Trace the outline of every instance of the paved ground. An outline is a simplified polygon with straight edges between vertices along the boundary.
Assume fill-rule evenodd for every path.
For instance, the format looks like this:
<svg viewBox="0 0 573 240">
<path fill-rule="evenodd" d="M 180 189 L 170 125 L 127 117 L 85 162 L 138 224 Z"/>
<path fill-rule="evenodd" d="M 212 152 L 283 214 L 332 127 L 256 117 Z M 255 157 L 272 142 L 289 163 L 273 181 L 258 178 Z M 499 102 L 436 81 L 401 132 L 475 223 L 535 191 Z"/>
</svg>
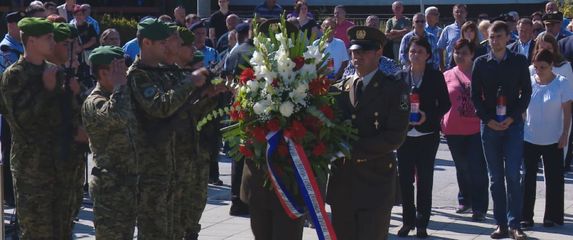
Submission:
<svg viewBox="0 0 573 240">
<path fill-rule="evenodd" d="M 454 209 L 457 205 L 456 196 L 458 190 L 455 175 L 455 169 L 446 145 L 442 144 L 438 152 L 435 171 L 433 194 L 433 214 L 428 229 L 431 239 L 489 239 L 489 235 L 495 226 L 492 218 L 491 203 L 487 221 L 480 223 L 471 222 L 471 214 L 456 214 Z M 249 217 L 233 217 L 228 214 L 230 201 L 230 161 L 223 158 L 220 163 L 221 178 L 225 185 L 220 187 L 214 186 L 209 186 L 209 200 L 201 222 L 203 228 L 198 239 L 207 240 L 217 240 L 230 239 L 239 240 L 253 239 L 249 224 Z M 573 239 L 573 174 L 567 174 L 565 180 L 566 184 L 565 191 L 565 226 L 550 228 L 545 228 L 537 224 L 533 229 L 526 232 L 532 239 L 549 239 L 553 240 L 564 239 Z M 80 216 L 80 220 L 76 226 L 74 232 L 76 239 L 94 239 L 93 216 L 90 205 L 87 200 Z M 543 174 L 538 175 L 538 189 L 534 222 L 538 223 L 542 222 L 543 212 L 545 201 Z M 401 225 L 401 207 L 394 207 L 393 211 L 390 231 L 392 239 L 397 239 L 395 235 Z M 313 228 L 304 228 L 304 240 L 312 240 L 317 239 Z M 8 219 L 13 210 L 6 210 Z"/>
</svg>

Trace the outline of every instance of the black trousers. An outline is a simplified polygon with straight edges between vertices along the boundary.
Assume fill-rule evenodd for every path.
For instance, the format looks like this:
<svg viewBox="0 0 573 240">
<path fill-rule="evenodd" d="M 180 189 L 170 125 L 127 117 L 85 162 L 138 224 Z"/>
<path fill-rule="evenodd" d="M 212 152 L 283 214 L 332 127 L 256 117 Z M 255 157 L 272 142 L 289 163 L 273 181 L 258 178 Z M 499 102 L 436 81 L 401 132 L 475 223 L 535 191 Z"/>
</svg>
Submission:
<svg viewBox="0 0 573 240">
<path fill-rule="evenodd" d="M 407 137 L 405 141 L 397 151 L 399 179 L 401 191 L 403 212 L 403 224 L 420 228 L 427 228 L 430 216 L 432 201 L 432 192 L 434 168 L 435 158 L 439 144 L 439 133 L 430 134 L 418 137 Z M 416 202 L 414 202 L 414 181 L 416 184 Z"/>
<path fill-rule="evenodd" d="M 231 181 L 231 190 L 232 200 L 233 202 L 240 201 L 241 201 L 240 197 L 240 193 L 243 173 L 244 163 L 245 160 L 242 160 L 238 161 L 233 160 L 232 164 Z"/>
<path fill-rule="evenodd" d="M 352 205 L 336 204 L 331 204 L 333 226 L 338 240 L 384 240 L 388 239 L 388 232 L 390 225 L 391 213 L 393 205 L 395 199 L 394 194 L 396 191 L 396 172 L 394 171 L 392 175 L 388 177 L 390 183 L 388 183 L 389 189 L 380 189 L 387 194 L 387 199 L 383 201 L 380 205 L 374 208 L 356 208 Z"/>
<path fill-rule="evenodd" d="M 524 197 L 522 215 L 522 220 L 527 221 L 532 221 L 534 214 L 534 208 L 536 197 L 536 190 L 538 163 L 541 156 L 543 160 L 546 190 L 546 199 L 544 220 L 550 220 L 559 224 L 563 224 L 564 218 L 564 189 L 563 164 L 563 149 L 558 149 L 558 144 L 546 145 L 536 145 L 528 142 L 524 142 L 524 165 L 525 173 L 523 182 L 524 190 Z"/>
<path fill-rule="evenodd" d="M 565 161 L 564 166 L 567 167 L 571 165 L 571 163 L 573 156 L 573 134 L 570 134 L 568 144 L 568 148 L 566 153 L 565 154 Z M 571 122 L 572 126 L 573 126 L 573 121 Z M 573 110 L 573 105 L 572 108 Z M 572 113 L 573 115 L 573 112 Z"/>
<path fill-rule="evenodd" d="M 305 216 L 299 218 L 294 220 L 289 217 L 285 212 L 274 192 L 267 189 L 260 189 L 254 193 L 257 194 L 262 194 L 266 196 L 256 196 L 268 199 L 268 202 L 257 204 L 249 204 L 250 218 L 251 227 L 255 240 L 302 240 Z"/>
</svg>

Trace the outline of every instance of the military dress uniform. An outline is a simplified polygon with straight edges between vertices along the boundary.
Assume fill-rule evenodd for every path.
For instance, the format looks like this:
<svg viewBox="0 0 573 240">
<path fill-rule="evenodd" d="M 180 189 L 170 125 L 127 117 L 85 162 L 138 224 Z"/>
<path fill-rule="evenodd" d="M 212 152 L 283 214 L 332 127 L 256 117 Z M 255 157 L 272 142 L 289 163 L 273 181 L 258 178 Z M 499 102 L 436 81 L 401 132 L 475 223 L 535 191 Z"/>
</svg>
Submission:
<svg viewBox="0 0 573 240">
<path fill-rule="evenodd" d="M 127 86 L 120 86 L 110 91 L 98 84 L 84 102 L 82 109 L 82 118 L 90 140 L 90 147 L 93 154 L 94 166 L 92 170 L 92 179 L 90 183 L 90 191 L 94 205 L 96 239 L 132 239 L 136 223 L 137 187 L 137 150 L 135 133 L 136 123 L 131 101 Z M 90 61 L 93 65 L 110 65 L 114 59 L 123 58 L 123 49 L 112 46 L 102 46 L 93 50 L 89 57 Z"/>
<path fill-rule="evenodd" d="M 337 103 L 346 117 L 358 131 L 358 139 L 352 146 L 350 159 L 337 160 L 332 167 L 332 173 L 329 179 L 326 202 L 331 205 L 333 217 L 333 225 L 338 239 L 345 240 L 378 240 L 387 238 L 391 211 L 395 199 L 396 173 L 396 158 L 394 152 L 405 139 L 408 126 L 409 107 L 407 85 L 397 77 L 386 75 L 377 69 L 366 76 L 360 77 L 356 75 L 343 79 L 337 89 L 342 93 L 337 96 Z M 348 32 L 351 42 L 351 49 L 376 50 L 383 46 L 384 36 L 378 29 L 361 26 L 350 28 Z M 362 83 L 366 81 L 370 77 L 368 84 Z"/>
<path fill-rule="evenodd" d="M 77 159 L 72 157 L 74 149 L 70 137 L 64 135 L 73 133 L 79 126 L 79 104 L 73 99 L 65 99 L 63 87 L 64 77 L 63 71 L 57 72 L 55 89 L 51 90 L 46 89 L 42 80 L 44 71 L 48 67 L 57 67 L 46 61 L 39 65 L 32 64 L 22 57 L 17 62 L 9 67 L 3 74 L 0 86 L 2 112 L 9 124 L 12 131 L 11 167 L 16 195 L 16 209 L 19 220 L 21 239 L 71 239 L 72 235 L 73 217 L 70 210 L 74 206 L 73 195 L 73 184 L 67 176 L 74 175 Z M 31 37 L 39 37 L 53 32 L 54 26 L 48 21 L 38 18 L 24 18 L 17 23 L 23 33 Z M 63 106 L 62 101 L 71 101 L 67 110 Z M 64 119 L 63 111 L 70 111 L 67 116 L 72 119 Z"/>
<path fill-rule="evenodd" d="M 175 113 L 186 103 L 191 92 L 195 88 L 193 83 L 187 79 L 179 81 L 169 78 L 166 72 L 154 66 L 144 66 L 138 57 L 128 71 L 128 82 L 138 125 L 136 133 L 140 156 L 138 164 L 139 170 L 139 185 L 138 218 L 137 222 L 139 239 L 171 239 L 174 232 L 174 203 L 176 159 L 174 154 L 175 150 L 175 132 L 173 127 L 170 123 Z M 162 40 L 168 38 L 172 33 L 172 29 L 155 19 L 147 19 L 138 24 L 138 33 L 141 37 L 153 40 Z"/>
</svg>

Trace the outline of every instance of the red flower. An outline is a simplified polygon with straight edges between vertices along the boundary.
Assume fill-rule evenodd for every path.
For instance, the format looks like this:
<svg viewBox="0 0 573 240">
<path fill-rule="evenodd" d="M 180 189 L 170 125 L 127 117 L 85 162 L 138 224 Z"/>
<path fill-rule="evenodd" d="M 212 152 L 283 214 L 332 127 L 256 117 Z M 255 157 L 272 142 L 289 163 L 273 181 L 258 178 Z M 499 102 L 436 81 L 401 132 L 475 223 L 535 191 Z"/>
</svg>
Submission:
<svg viewBox="0 0 573 240">
<path fill-rule="evenodd" d="M 312 151 L 313 155 L 318 156 L 319 156 L 325 153 L 326 151 L 326 145 L 322 142 L 318 142 L 320 143 L 316 144 Z"/>
<path fill-rule="evenodd" d="M 266 132 L 264 128 L 259 126 L 258 126 L 254 128 L 249 132 L 251 132 L 251 136 L 255 138 L 258 142 L 262 142 L 262 143 L 266 142 Z"/>
<path fill-rule="evenodd" d="M 266 123 L 266 126 L 269 131 L 278 131 L 280 128 L 280 121 L 278 119 L 274 118 Z"/>
<path fill-rule="evenodd" d="M 284 135 L 287 137 L 291 138 L 296 141 L 302 140 L 306 134 L 307 130 L 301 122 L 296 120 L 293 120 L 291 127 L 286 130 L 285 131 Z"/>
<path fill-rule="evenodd" d="M 244 156 L 247 158 L 251 158 L 255 155 L 254 154 L 246 145 L 241 144 L 239 147 L 239 152 Z"/>
<path fill-rule="evenodd" d="M 278 154 L 282 157 L 284 157 L 288 156 L 289 150 L 288 152 L 288 148 L 285 142 L 282 142 L 278 145 L 277 150 Z"/>
<path fill-rule="evenodd" d="M 326 105 L 325 105 L 321 107 L 320 110 L 328 119 L 333 120 L 335 117 L 333 110 L 330 106 Z"/>
<path fill-rule="evenodd" d="M 322 78 L 317 78 L 312 80 L 309 84 L 309 90 L 312 95 L 318 96 L 323 95 L 327 93 L 330 86 L 330 83 L 328 79 L 324 77 L 320 77 Z"/>
<path fill-rule="evenodd" d="M 313 131 L 318 131 L 322 125 L 322 123 L 319 119 L 315 117 L 310 115 L 306 115 L 303 120 L 303 122 L 304 126 L 312 130 Z"/>
<path fill-rule="evenodd" d="M 234 121 L 243 120 L 245 115 L 243 111 L 240 111 L 234 110 L 236 108 L 239 106 L 240 106 L 240 104 L 239 102 L 235 102 L 232 106 L 233 108 L 232 112 L 231 110 L 229 114 L 232 121 Z"/>
<path fill-rule="evenodd" d="M 273 79 L 273 80 L 271 84 L 273 87 L 278 87 L 279 81 L 279 80 L 280 79 L 277 78 Z"/>
<path fill-rule="evenodd" d="M 305 61 L 304 57 L 300 56 L 293 58 L 293 63 L 294 61 L 295 65 L 294 71 L 296 71 L 300 69 L 304 66 Z"/>
<path fill-rule="evenodd" d="M 239 83 L 242 85 L 245 85 L 247 81 L 256 79 L 255 78 L 255 74 L 253 69 L 251 68 L 245 68 L 242 72 L 239 79 Z"/>
</svg>

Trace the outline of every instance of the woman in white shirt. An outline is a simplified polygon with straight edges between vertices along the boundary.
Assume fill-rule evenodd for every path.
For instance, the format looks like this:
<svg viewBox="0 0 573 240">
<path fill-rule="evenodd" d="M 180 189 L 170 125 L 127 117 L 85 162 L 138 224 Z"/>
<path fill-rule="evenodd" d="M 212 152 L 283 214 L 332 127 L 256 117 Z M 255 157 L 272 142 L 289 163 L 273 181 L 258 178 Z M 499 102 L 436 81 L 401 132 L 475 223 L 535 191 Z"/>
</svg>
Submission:
<svg viewBox="0 0 573 240">
<path fill-rule="evenodd" d="M 535 47 L 533 53 L 534 56 L 539 52 L 544 49 L 546 49 L 553 53 L 555 58 L 553 62 L 553 73 L 557 74 L 562 76 L 569 81 L 569 85 L 572 91 L 573 89 L 573 70 L 570 62 L 569 62 L 563 57 L 559 51 L 558 44 L 555 38 L 551 34 L 541 33 L 536 39 Z M 532 64 L 529 68 L 532 77 L 536 72 Z"/>
<path fill-rule="evenodd" d="M 533 64 L 536 73 L 531 77 L 532 95 L 526 114 L 524 132 L 524 164 L 525 174 L 523 183 L 524 187 L 524 198 L 521 224 L 522 228 L 529 228 L 533 226 L 533 211 L 535 203 L 537 168 L 537 164 L 541 156 L 543 160 L 546 190 L 546 197 L 545 214 L 542 226 L 551 227 L 556 224 L 563 225 L 564 215 L 564 201 L 563 148 L 568 144 L 568 136 L 571 124 L 571 101 L 573 97 L 573 91 L 569 86 L 568 80 L 562 76 L 554 73 L 554 67 L 555 54 L 547 49 L 543 49 L 534 53 Z"/>
</svg>

